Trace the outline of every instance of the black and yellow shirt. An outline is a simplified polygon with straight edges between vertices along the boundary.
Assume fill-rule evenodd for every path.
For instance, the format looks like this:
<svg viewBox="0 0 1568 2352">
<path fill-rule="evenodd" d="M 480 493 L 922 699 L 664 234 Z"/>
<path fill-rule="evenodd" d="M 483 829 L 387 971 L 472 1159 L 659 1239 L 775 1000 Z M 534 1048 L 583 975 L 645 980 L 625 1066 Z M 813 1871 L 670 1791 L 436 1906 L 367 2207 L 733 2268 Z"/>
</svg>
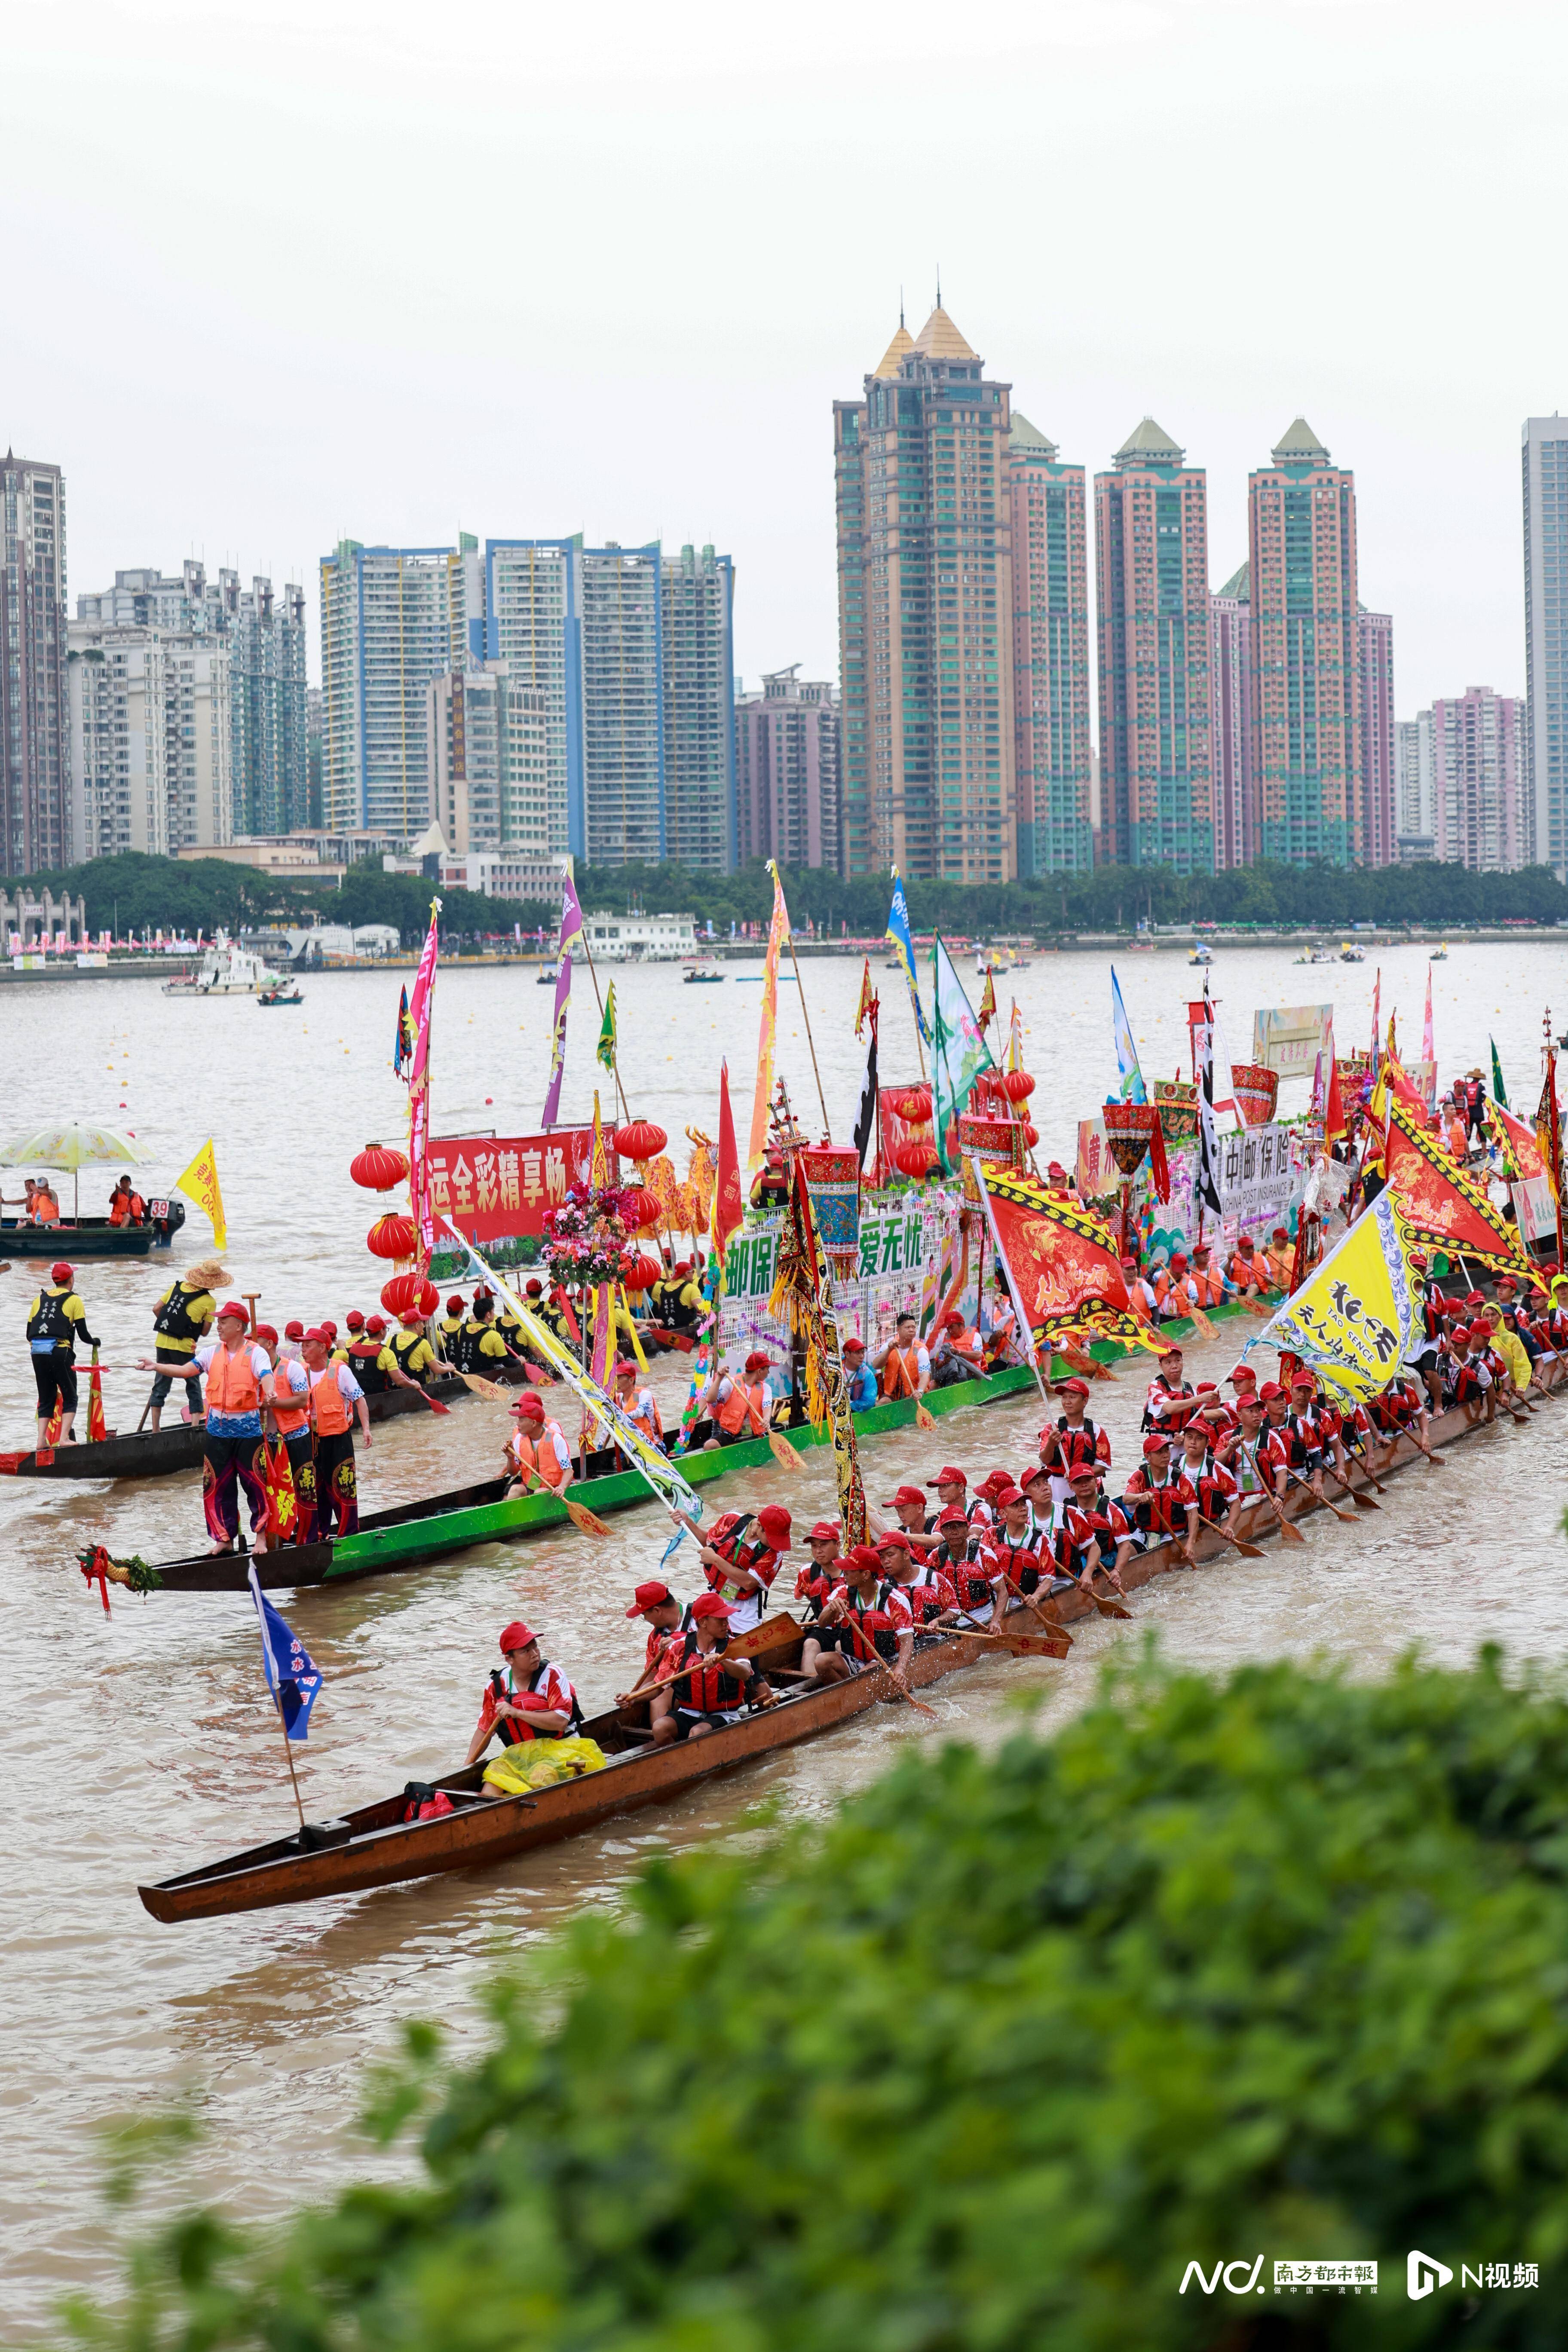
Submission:
<svg viewBox="0 0 1568 2352">
<path fill-rule="evenodd" d="M 29 1307 L 26 1331 L 31 1351 L 36 1355 L 58 1353 L 72 1358 L 78 1330 L 90 1344 L 97 1345 L 86 1328 L 86 1306 L 68 1285 L 52 1285 L 37 1294 Z"/>
<path fill-rule="evenodd" d="M 216 1310 L 215 1295 L 180 1279 L 171 1284 L 157 1302 L 154 1311 L 155 1356 L 161 1359 L 189 1358 L 207 1333 Z"/>
<path fill-rule="evenodd" d="M 378 1367 L 384 1371 L 395 1370 L 411 1378 L 417 1378 L 425 1371 L 434 1370 L 437 1363 L 436 1352 L 420 1329 L 401 1326 L 377 1358 Z"/>
</svg>

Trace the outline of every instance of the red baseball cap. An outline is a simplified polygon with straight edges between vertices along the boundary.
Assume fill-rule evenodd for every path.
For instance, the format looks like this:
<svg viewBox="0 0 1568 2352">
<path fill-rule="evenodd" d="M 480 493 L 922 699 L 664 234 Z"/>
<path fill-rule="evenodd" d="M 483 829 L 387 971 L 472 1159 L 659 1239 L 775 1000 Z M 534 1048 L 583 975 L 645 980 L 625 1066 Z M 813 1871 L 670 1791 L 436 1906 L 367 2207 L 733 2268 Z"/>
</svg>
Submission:
<svg viewBox="0 0 1568 2352">
<path fill-rule="evenodd" d="M 1037 1461 L 1026 1465 L 1017 1475 L 1016 1484 L 1020 1493 L 1025 1492 L 1029 1485 L 1037 1480 L 1048 1479 L 1054 1475 L 1041 1463 Z"/>
<path fill-rule="evenodd" d="M 889 1530 L 877 1538 L 875 1549 L 879 1552 L 891 1549 L 908 1554 L 911 1549 L 908 1536 L 901 1530 Z"/>
<path fill-rule="evenodd" d="M 771 1368 L 771 1359 L 763 1352 L 754 1349 L 745 1360 L 744 1369 L 747 1373 L 761 1370 L 765 1371 Z"/>
<path fill-rule="evenodd" d="M 74 1270 L 70 1265 L 63 1261 L 55 1263 L 51 1269 L 51 1282 L 58 1284 L 67 1283 L 72 1280 Z"/>
<path fill-rule="evenodd" d="M 1163 1362 L 1172 1358 L 1182 1358 L 1183 1351 L 1180 1346 L 1173 1342 L 1159 1350 L 1158 1361 Z"/>
<path fill-rule="evenodd" d="M 1257 1385 L 1257 1371 L 1247 1364 L 1238 1364 L 1227 1377 L 1228 1383 L 1238 1387 Z"/>
<path fill-rule="evenodd" d="M 285 1328 L 285 1336 L 287 1339 L 297 1342 L 302 1339 L 305 1334 L 305 1328 L 302 1322 L 296 1319 L 289 1322 Z M 374 1318 L 368 1328 L 374 1330 L 378 1328 L 384 1329 L 384 1324 L 381 1322 L 381 1318 Z"/>
<path fill-rule="evenodd" d="M 258 1323 L 255 1328 L 253 1336 L 258 1341 L 269 1346 L 276 1346 L 278 1339 L 278 1334 L 275 1328 L 269 1325 Z"/>
<path fill-rule="evenodd" d="M 384 1319 L 379 1316 L 372 1316 L 366 1321 L 364 1327 L 367 1336 L 378 1337 L 384 1333 L 386 1327 Z M 296 1327 L 290 1325 L 289 1329 L 290 1336 L 294 1335 Z"/>
<path fill-rule="evenodd" d="M 1206 1395 L 1217 1400 L 1217 1386 L 1213 1381 L 1196 1382 L 1195 1392 L 1200 1397 Z"/>
<path fill-rule="evenodd" d="M 350 1310 L 345 1318 L 346 1327 L 351 1330 L 363 1329 L 365 1318 L 360 1310 Z"/>
<path fill-rule="evenodd" d="M 952 1525 L 967 1527 L 968 1522 L 964 1511 L 956 1505 L 949 1505 L 938 1516 L 937 1524 L 938 1529 Z"/>
<path fill-rule="evenodd" d="M 318 1344 L 325 1348 L 330 1345 L 327 1333 L 323 1328 L 312 1327 L 304 1332 L 302 1344 Z M 228 1309 L 220 1309 L 219 1319 Z"/>
<path fill-rule="evenodd" d="M 1009 1482 L 994 1490 L 994 1500 L 996 1507 L 1003 1510 L 1024 1503 L 1026 1498 L 1018 1489 Z"/>
<path fill-rule="evenodd" d="M 1472 1290 L 1466 1297 L 1464 1304 L 1468 1307 L 1472 1308 L 1484 1307 L 1486 1302 L 1483 1295 L 1478 1290 Z"/>
<path fill-rule="evenodd" d="M 528 1390 L 511 1408 L 512 1415 L 523 1415 L 542 1420 L 544 1416 L 544 1405 L 537 1393 Z"/>
<path fill-rule="evenodd" d="M 830 1542 L 837 1546 L 840 1540 L 840 1529 L 838 1524 L 823 1520 L 815 1524 L 808 1532 L 806 1538 L 807 1542 Z"/>
<path fill-rule="evenodd" d="M 725 1601 L 716 1593 L 707 1592 L 699 1596 L 690 1605 L 690 1612 L 694 1621 L 720 1618 L 728 1619 L 733 1612 L 732 1605 Z"/>
<path fill-rule="evenodd" d="M 460 1295 L 452 1295 L 447 1299 L 446 1308 L 448 1315 L 458 1315 L 463 1311 L 464 1301 Z M 354 1318 L 351 1316 L 348 1319 L 352 1327 Z"/>
<path fill-rule="evenodd" d="M 1265 1400 L 1257 1391 L 1249 1391 L 1237 1398 L 1237 1411 L 1243 1411 L 1251 1409 L 1261 1410 Z"/>
<path fill-rule="evenodd" d="M 1173 1255 L 1170 1262 L 1173 1271 L 1178 1267 L 1187 1266 L 1188 1259 L 1185 1253 L 1177 1252 Z"/>
<path fill-rule="evenodd" d="M 500 1647 L 503 1655 L 509 1655 L 514 1651 L 527 1649 L 537 1638 L 521 1620 L 511 1622 L 503 1629 L 500 1637 Z"/>
<path fill-rule="evenodd" d="M 948 1465 L 940 1469 L 935 1477 L 926 1482 L 929 1487 L 938 1487 L 947 1484 L 955 1484 L 962 1487 L 967 1485 L 966 1472 Z"/>
<path fill-rule="evenodd" d="M 1099 1473 L 1095 1465 L 1085 1464 L 1080 1465 L 1071 1474 L 1070 1484 L 1075 1487 L 1086 1485 L 1099 1485 Z"/>
<path fill-rule="evenodd" d="M 1258 1393 L 1259 1400 L 1265 1403 L 1284 1396 L 1286 1392 L 1279 1383 L 1271 1381 L 1263 1385 Z"/>
<path fill-rule="evenodd" d="M 625 1613 L 628 1620 L 635 1618 L 654 1608 L 672 1603 L 676 1598 L 667 1585 L 656 1580 L 641 1583 L 635 1589 L 634 1604 Z"/>
<path fill-rule="evenodd" d="M 851 1335 L 843 1342 L 843 1353 L 847 1354 L 851 1351 L 865 1353 L 865 1341 L 858 1337 Z"/>
<path fill-rule="evenodd" d="M 323 1318 L 321 1328 L 331 1339 L 336 1339 L 338 1327 L 335 1321 L 330 1318 Z"/>
<path fill-rule="evenodd" d="M 1058 1393 L 1074 1393 L 1087 1398 L 1089 1393 L 1089 1385 L 1087 1381 L 1075 1376 L 1058 1384 Z"/>
<path fill-rule="evenodd" d="M 792 1525 L 790 1513 L 783 1507 L 778 1505 L 766 1505 L 757 1514 L 757 1523 L 772 1547 L 778 1549 L 788 1549 Z"/>
<path fill-rule="evenodd" d="M 248 1326 L 249 1320 L 248 1311 L 244 1302 L 230 1300 L 223 1303 L 216 1310 L 216 1319 L 220 1321 L 226 1318 L 237 1318 L 244 1326 Z M 70 1278 L 68 1267 L 64 1276 L 56 1275 L 56 1280 Z"/>
<path fill-rule="evenodd" d="M 917 1506 L 924 1508 L 924 1491 L 921 1487 L 910 1484 L 904 1484 L 899 1488 L 895 1495 L 884 1507 L 894 1507 L 900 1505 Z"/>
<path fill-rule="evenodd" d="M 851 1549 L 846 1559 L 846 1567 L 851 1570 L 874 1575 L 879 1572 L 880 1564 L 878 1553 L 870 1545 L 858 1544 Z"/>
<path fill-rule="evenodd" d="M 994 1469 L 978 1485 L 977 1493 L 993 1498 L 998 1486 L 1005 1486 L 1011 1483 L 1009 1474 L 1001 1469 Z"/>
<path fill-rule="evenodd" d="M 949 1328 L 955 1325 L 963 1329 L 965 1319 L 958 1310 L 952 1310 L 943 1317 L 943 1328 Z"/>
<path fill-rule="evenodd" d="M 1305 1370 L 1301 1370 L 1292 1375 L 1290 1385 L 1292 1391 L 1303 1387 L 1312 1389 L 1316 1387 L 1315 1375 Z"/>
</svg>

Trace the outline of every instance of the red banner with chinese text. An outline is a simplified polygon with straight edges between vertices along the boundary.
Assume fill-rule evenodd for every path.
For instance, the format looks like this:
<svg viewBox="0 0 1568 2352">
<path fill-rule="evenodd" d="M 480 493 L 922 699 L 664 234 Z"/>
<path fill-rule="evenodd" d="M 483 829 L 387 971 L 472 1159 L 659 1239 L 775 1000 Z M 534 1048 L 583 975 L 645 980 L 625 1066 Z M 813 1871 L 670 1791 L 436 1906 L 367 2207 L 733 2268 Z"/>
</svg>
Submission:
<svg viewBox="0 0 1568 2352">
<path fill-rule="evenodd" d="M 1409 1223 L 1425 1234 L 1490 1268 L 1540 1280 L 1521 1245 L 1517 1231 L 1500 1213 L 1468 1173 L 1451 1159 L 1441 1141 L 1428 1133 L 1397 1095 L 1390 1097 L 1384 1150 L 1385 1178 Z"/>
<path fill-rule="evenodd" d="M 432 1139 L 427 1148 L 431 1209 L 447 1217 L 476 1244 L 542 1234 L 545 1213 L 563 1204 L 572 1185 L 589 1183 L 594 1143 L 592 1125 L 515 1137 L 473 1136 Z M 610 1181 L 618 1182 L 618 1166 L 612 1150 Z"/>
<path fill-rule="evenodd" d="M 1008 1273 L 1017 1311 L 1025 1318 L 1037 1343 L 1047 1347 L 1074 1335 L 1120 1338 L 1140 1345 L 1144 1332 L 1133 1315 L 1113 1237 L 1104 1221 L 1061 1192 L 1048 1192 L 1037 1180 L 985 1164 L 982 1171 L 994 1237 Z"/>
</svg>

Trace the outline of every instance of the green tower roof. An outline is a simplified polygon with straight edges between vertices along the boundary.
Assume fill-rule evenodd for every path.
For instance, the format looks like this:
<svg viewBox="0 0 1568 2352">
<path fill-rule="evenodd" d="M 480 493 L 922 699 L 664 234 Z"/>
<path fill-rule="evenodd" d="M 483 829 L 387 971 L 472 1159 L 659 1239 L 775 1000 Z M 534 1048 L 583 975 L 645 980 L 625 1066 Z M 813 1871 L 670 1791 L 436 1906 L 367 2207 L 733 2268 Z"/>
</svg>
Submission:
<svg viewBox="0 0 1568 2352">
<path fill-rule="evenodd" d="M 1010 451 L 1035 452 L 1054 459 L 1058 454 L 1058 446 L 1040 432 L 1015 407 L 1011 415 L 1009 446 Z"/>
<path fill-rule="evenodd" d="M 1249 601 L 1249 562 L 1245 561 L 1229 579 L 1216 593 L 1221 597 L 1241 601 Z"/>
<path fill-rule="evenodd" d="M 1321 444 L 1305 418 L 1298 416 L 1270 453 L 1276 465 L 1297 464 L 1326 464 L 1330 462 L 1330 452 Z"/>
<path fill-rule="evenodd" d="M 1180 465 L 1184 459 L 1184 450 L 1172 440 L 1151 416 L 1145 416 L 1115 453 L 1115 462 L 1120 468 L 1144 463 Z"/>
</svg>

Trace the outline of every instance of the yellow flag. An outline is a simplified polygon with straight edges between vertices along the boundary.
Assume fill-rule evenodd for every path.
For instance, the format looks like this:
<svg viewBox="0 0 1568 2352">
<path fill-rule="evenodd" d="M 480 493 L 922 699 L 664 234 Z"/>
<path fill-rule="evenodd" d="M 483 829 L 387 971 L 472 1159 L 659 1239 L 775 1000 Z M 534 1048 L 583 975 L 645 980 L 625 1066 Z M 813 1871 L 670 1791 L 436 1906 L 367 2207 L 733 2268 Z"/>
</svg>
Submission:
<svg viewBox="0 0 1568 2352">
<path fill-rule="evenodd" d="M 1360 1402 L 1382 1392 L 1399 1373 L 1420 1332 L 1421 1287 L 1408 1260 L 1415 1238 L 1389 1190 L 1384 1189 L 1314 1272 L 1247 1345 L 1268 1345 L 1294 1354 L 1314 1369 L 1339 1396 Z"/>
<path fill-rule="evenodd" d="M 226 1218 L 216 1169 L 214 1142 L 210 1137 L 176 1181 L 174 1189 L 185 1194 L 211 1221 L 216 1249 L 221 1254 L 227 1246 Z"/>
</svg>

